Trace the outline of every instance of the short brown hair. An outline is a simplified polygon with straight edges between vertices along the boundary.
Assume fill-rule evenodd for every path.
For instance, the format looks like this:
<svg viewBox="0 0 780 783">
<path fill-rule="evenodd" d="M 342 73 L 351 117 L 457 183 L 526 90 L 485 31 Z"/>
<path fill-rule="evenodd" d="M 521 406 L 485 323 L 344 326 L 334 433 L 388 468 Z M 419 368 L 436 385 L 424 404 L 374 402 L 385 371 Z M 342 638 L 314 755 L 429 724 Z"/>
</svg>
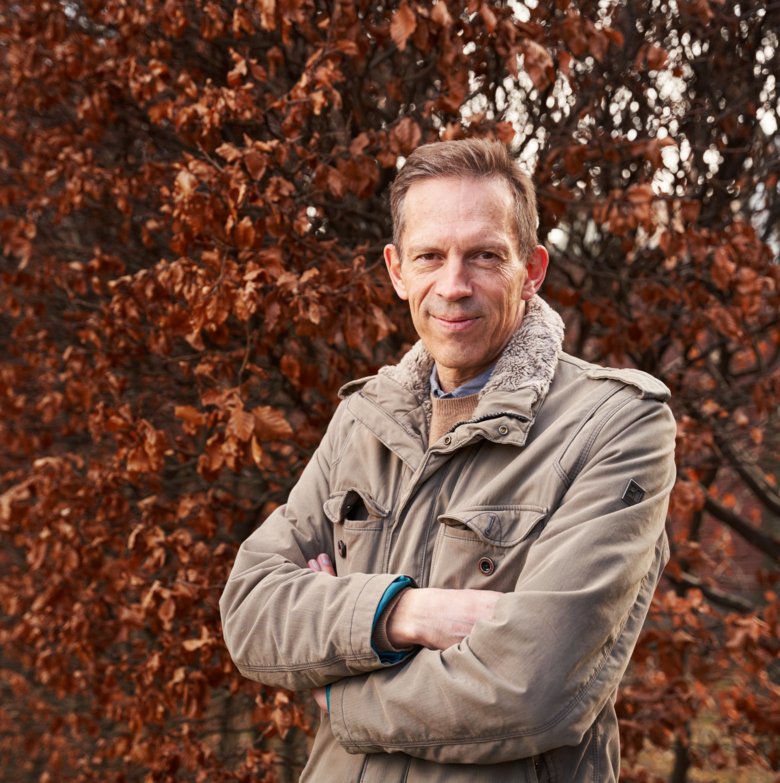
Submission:
<svg viewBox="0 0 780 783">
<path fill-rule="evenodd" d="M 537 243 L 537 229 L 538 215 L 534 185 L 502 142 L 483 139 L 461 140 L 430 143 L 419 147 L 410 154 L 391 186 L 390 200 L 393 229 L 393 242 L 400 251 L 403 228 L 403 209 L 406 193 L 415 182 L 426 179 L 445 177 L 503 178 L 510 187 L 515 205 L 515 231 L 520 253 L 523 258 L 528 257 Z"/>
</svg>

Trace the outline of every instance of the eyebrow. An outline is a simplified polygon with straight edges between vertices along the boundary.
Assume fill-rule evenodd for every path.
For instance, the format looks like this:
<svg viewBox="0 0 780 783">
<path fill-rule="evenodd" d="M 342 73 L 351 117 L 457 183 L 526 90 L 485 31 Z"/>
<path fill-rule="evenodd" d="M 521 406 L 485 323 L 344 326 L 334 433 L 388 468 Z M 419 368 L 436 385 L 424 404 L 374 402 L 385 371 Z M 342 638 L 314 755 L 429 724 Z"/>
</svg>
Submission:
<svg viewBox="0 0 780 783">
<path fill-rule="evenodd" d="M 494 237 L 485 240 L 476 241 L 465 244 L 464 251 L 465 255 L 470 255 L 476 251 L 507 252 L 511 251 L 511 244 Z M 433 242 L 421 242 L 416 244 L 404 243 L 404 252 L 410 255 L 416 255 L 433 252 L 443 252 L 440 243 Z"/>
</svg>

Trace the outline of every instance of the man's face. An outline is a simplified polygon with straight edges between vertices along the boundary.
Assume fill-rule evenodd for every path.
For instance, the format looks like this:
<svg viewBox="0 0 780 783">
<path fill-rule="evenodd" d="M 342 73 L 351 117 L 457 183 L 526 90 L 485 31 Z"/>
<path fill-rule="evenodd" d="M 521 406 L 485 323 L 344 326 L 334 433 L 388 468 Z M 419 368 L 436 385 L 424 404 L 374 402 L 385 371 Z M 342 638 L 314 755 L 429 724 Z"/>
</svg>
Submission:
<svg viewBox="0 0 780 783">
<path fill-rule="evenodd" d="M 421 179 L 410 187 L 405 197 L 401 256 L 393 244 L 385 247 L 385 259 L 394 288 L 402 299 L 408 300 L 415 329 L 435 361 L 440 382 L 445 390 L 450 390 L 481 373 L 495 361 L 522 320 L 526 302 L 540 287 L 547 269 L 547 252 L 538 245 L 526 260 L 520 257 L 513 224 L 514 205 L 509 186 L 502 178 L 453 178 Z"/>
</svg>

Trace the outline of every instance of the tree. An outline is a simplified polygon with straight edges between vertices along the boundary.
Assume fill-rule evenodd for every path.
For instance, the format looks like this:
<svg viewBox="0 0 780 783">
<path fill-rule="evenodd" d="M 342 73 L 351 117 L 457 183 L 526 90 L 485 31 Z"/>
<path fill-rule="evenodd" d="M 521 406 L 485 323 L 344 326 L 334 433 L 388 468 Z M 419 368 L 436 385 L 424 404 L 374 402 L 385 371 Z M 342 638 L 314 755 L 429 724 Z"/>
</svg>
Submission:
<svg viewBox="0 0 780 783">
<path fill-rule="evenodd" d="M 136 0 L 4 0 L 0 6 L 0 234 L 2 238 L 0 394 L 0 670 L 0 773 L 5 780 L 284 780 L 297 762 L 285 758 L 309 720 L 306 700 L 256 687 L 237 676 L 221 644 L 216 603 L 238 543 L 290 490 L 330 416 L 339 384 L 395 359 L 413 337 L 408 319 L 382 278 L 381 249 L 390 232 L 386 189 L 403 157 L 422 141 L 484 134 L 510 142 L 534 171 L 541 202 L 541 235 L 554 252 L 546 295 L 568 318 L 567 347 L 592 360 L 640 367 L 671 386 L 679 425 L 679 477 L 669 517 L 673 556 L 620 702 L 627 780 L 660 780 L 641 751 L 672 747 L 677 782 L 690 766 L 778 768 L 777 654 L 778 464 L 778 248 L 777 7 L 751 0 L 734 5 L 705 0 L 523 3 L 217 0 L 147 3 Z M 702 714 L 722 729 L 710 740 L 699 729 Z"/>
</svg>

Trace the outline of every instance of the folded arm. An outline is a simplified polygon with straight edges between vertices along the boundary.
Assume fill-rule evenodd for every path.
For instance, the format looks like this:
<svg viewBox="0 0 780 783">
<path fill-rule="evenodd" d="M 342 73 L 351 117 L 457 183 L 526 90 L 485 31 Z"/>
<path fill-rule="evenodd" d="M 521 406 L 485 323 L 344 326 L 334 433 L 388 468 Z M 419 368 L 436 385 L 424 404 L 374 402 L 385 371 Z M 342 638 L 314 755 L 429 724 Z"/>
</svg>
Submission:
<svg viewBox="0 0 780 783">
<path fill-rule="evenodd" d="M 371 630 L 375 612 L 385 591 L 398 575 L 357 573 L 335 578 L 327 573 L 313 571 L 306 562 L 320 553 L 333 554 L 332 525 L 324 518 L 322 507 L 329 494 L 330 459 L 333 447 L 331 432 L 338 427 L 338 418 L 343 407 L 334 417 L 331 427 L 290 495 L 288 503 L 275 511 L 241 546 L 220 602 L 224 637 L 235 664 L 244 676 L 267 684 L 295 690 L 314 688 L 343 678 L 385 667 L 371 646 Z"/>
</svg>

